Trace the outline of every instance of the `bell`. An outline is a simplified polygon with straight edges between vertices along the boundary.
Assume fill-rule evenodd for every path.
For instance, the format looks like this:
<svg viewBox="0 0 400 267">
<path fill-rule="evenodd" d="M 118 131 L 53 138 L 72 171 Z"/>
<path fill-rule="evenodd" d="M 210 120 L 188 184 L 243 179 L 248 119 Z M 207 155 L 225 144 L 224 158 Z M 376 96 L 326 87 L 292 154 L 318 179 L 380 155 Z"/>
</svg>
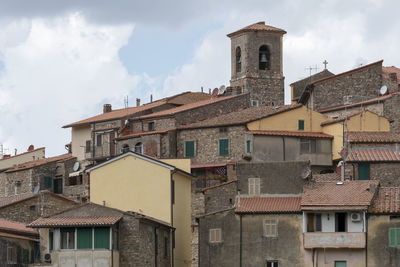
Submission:
<svg viewBox="0 0 400 267">
<path fill-rule="evenodd" d="M 264 63 L 268 62 L 266 54 L 261 54 L 261 58 L 260 62 Z"/>
</svg>

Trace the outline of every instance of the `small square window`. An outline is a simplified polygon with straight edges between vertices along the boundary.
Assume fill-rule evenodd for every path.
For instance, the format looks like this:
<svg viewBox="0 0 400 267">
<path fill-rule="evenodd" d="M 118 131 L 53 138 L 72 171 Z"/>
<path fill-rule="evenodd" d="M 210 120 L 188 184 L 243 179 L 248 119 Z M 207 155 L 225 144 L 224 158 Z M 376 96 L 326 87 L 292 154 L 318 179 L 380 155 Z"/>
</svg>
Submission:
<svg viewBox="0 0 400 267">
<path fill-rule="evenodd" d="M 250 100 L 250 106 L 253 107 L 258 107 L 259 105 L 259 101 L 257 100 Z"/>
<path fill-rule="evenodd" d="M 268 218 L 270 219 L 264 219 L 263 224 L 263 228 L 264 236 L 267 237 L 276 237 L 278 236 L 277 225 L 277 219 L 273 218 Z"/>
<path fill-rule="evenodd" d="M 154 122 L 149 122 L 148 125 L 148 131 L 154 131 Z"/>
<path fill-rule="evenodd" d="M 217 243 L 222 242 L 222 239 L 221 228 L 217 228 L 215 229 L 210 229 L 209 232 L 209 242 L 212 243 Z"/>
<path fill-rule="evenodd" d="M 267 261 L 267 267 L 279 267 L 278 262 L 279 261 Z"/>
<path fill-rule="evenodd" d="M 304 120 L 298 120 L 298 130 L 304 130 Z"/>
<path fill-rule="evenodd" d="M 36 210 L 36 206 L 34 205 L 32 205 L 28 208 L 30 208 L 30 211 L 35 211 Z"/>
</svg>

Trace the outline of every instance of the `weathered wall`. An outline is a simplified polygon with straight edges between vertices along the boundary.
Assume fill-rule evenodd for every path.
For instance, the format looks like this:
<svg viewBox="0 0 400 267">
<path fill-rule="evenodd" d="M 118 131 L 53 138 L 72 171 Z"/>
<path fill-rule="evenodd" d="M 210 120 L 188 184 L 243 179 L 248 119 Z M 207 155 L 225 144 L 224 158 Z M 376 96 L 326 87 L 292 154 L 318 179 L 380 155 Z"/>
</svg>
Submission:
<svg viewBox="0 0 400 267">
<path fill-rule="evenodd" d="M 11 167 L 15 165 L 24 163 L 30 161 L 45 158 L 45 149 L 44 147 L 39 149 L 35 149 L 34 151 L 21 153 L 16 155 L 9 158 L 4 158 L 0 160 L 0 170 L 3 170 Z"/>
<path fill-rule="evenodd" d="M 390 127 L 392 132 L 399 132 L 400 130 L 400 108 L 399 110 L 400 102 L 400 95 L 396 94 L 397 95 L 394 95 L 390 98 L 384 101 L 383 116 L 387 117 L 391 123 L 391 127 Z"/>
<path fill-rule="evenodd" d="M 9 238 L 1 236 L 0 239 L 0 265 L 6 267 L 22 267 L 29 266 L 26 264 L 36 262 L 35 255 L 35 242 L 26 240 L 13 238 Z M 13 247 L 16 249 L 17 261 L 13 264 L 7 261 L 7 248 Z M 34 257 L 32 259 L 32 253 Z"/>
<path fill-rule="evenodd" d="M 79 126 L 71 127 L 71 143 L 72 155 L 76 157 L 79 161 L 87 159 L 86 158 L 86 151 L 85 149 L 86 145 L 86 141 L 90 140 L 93 146 L 93 142 L 91 132 L 91 126 L 89 125 L 82 125 L 84 126 Z"/>
<path fill-rule="evenodd" d="M 236 180 L 231 182 L 226 183 L 207 189 L 203 190 L 204 194 L 205 206 L 205 214 L 210 213 L 234 207 L 235 202 L 235 198 L 237 190 L 237 184 Z"/>
<path fill-rule="evenodd" d="M 400 186 L 400 162 L 387 163 L 383 162 L 379 163 L 370 162 L 370 176 L 371 180 L 380 180 L 380 186 L 388 187 L 395 186 Z M 358 163 L 346 163 L 346 171 L 347 177 L 353 177 L 358 180 Z"/>
<path fill-rule="evenodd" d="M 248 194 L 248 178 L 260 178 L 260 190 L 261 194 L 298 194 L 302 193 L 304 185 L 308 184 L 309 180 L 301 178 L 301 175 L 305 169 L 309 168 L 309 162 L 265 162 L 263 163 L 237 163 L 238 189 L 243 194 Z"/>
</svg>

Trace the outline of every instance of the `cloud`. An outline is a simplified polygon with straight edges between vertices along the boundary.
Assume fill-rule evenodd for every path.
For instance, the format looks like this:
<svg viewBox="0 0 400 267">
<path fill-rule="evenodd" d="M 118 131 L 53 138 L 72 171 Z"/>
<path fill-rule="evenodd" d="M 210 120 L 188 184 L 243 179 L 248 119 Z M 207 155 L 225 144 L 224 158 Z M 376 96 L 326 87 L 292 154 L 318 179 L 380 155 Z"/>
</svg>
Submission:
<svg viewBox="0 0 400 267">
<path fill-rule="evenodd" d="M 11 30 L 8 36 L 16 41 L 10 42 L 4 42 L 4 35 L 0 47 L 4 68 L 0 74 L 0 110 L 2 114 L 0 118 L 0 143 L 10 148 L 17 147 L 19 151 L 24 151 L 30 144 L 47 146 L 50 154 L 58 153 L 63 151 L 63 145 L 71 140 L 69 130 L 60 129 L 62 125 L 87 116 L 100 113 L 101 105 L 105 102 L 122 105 L 124 96 L 130 94 L 141 94 L 136 86 L 147 81 L 140 75 L 130 75 L 120 61 L 118 54 L 119 49 L 125 45 L 134 28 L 132 24 L 113 26 L 102 26 L 89 24 L 80 13 L 75 13 L 67 16 L 50 19 L 33 19 L 29 26 L 24 22 L 7 25 L 8 29 L 14 29 L 20 27 L 27 29 L 24 36 L 13 35 Z"/>
</svg>

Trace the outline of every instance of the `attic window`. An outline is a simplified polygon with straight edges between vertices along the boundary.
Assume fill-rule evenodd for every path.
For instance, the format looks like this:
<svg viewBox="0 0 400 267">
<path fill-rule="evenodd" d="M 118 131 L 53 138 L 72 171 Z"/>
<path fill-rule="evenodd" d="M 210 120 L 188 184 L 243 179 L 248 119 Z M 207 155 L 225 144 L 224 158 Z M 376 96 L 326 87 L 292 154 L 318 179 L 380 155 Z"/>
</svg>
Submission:
<svg viewBox="0 0 400 267">
<path fill-rule="evenodd" d="M 148 131 L 154 131 L 154 122 L 149 122 L 148 125 Z"/>
</svg>

